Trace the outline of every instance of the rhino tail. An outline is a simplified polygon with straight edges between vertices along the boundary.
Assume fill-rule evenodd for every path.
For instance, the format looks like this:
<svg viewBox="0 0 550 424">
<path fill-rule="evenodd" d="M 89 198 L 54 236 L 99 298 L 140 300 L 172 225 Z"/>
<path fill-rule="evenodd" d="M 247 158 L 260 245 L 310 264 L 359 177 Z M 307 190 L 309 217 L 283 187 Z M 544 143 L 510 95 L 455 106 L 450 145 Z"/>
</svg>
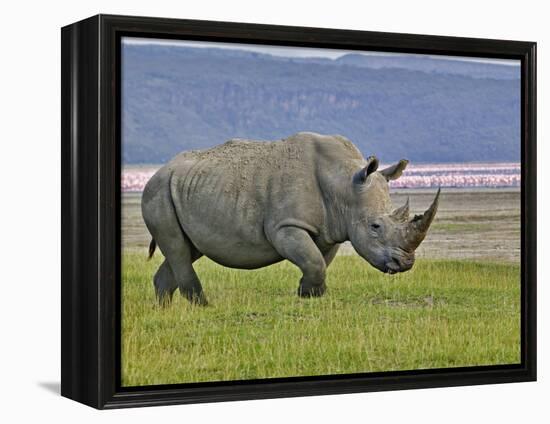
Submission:
<svg viewBox="0 0 550 424">
<path fill-rule="evenodd" d="M 152 238 L 150 243 L 149 246 L 148 256 L 147 260 L 150 260 L 153 256 L 156 249 L 156 242 L 154 238 Z"/>
</svg>

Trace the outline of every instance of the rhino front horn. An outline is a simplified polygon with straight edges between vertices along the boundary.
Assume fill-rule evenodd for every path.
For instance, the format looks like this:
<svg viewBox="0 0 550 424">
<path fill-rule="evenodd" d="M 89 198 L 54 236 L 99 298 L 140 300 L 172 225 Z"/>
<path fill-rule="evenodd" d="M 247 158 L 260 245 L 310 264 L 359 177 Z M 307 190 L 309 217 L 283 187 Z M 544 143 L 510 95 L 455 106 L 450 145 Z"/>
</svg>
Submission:
<svg viewBox="0 0 550 424">
<path fill-rule="evenodd" d="M 435 197 L 430 207 L 421 215 L 416 215 L 409 223 L 406 236 L 407 246 L 410 250 L 416 249 L 424 239 L 431 224 L 436 214 L 438 207 L 440 193 L 441 189 L 439 188 Z"/>
</svg>

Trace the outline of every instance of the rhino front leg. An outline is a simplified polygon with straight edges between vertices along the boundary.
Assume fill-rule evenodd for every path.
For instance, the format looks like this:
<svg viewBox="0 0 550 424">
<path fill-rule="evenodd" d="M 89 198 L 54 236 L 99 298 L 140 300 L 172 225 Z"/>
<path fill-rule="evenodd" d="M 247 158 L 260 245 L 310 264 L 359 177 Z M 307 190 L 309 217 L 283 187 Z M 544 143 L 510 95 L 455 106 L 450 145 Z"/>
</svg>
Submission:
<svg viewBox="0 0 550 424">
<path fill-rule="evenodd" d="M 328 267 L 336 255 L 340 247 L 340 244 L 335 244 L 332 248 L 323 255 L 325 260 L 326 266 Z"/>
<path fill-rule="evenodd" d="M 287 259 L 299 267 L 303 274 L 298 289 L 298 295 L 304 297 L 316 297 L 321 296 L 325 293 L 326 287 L 325 281 L 326 273 L 326 264 L 325 259 L 313 241 L 308 232 L 301 228 L 288 226 L 278 230 L 273 240 L 274 246 L 280 255 Z"/>
</svg>

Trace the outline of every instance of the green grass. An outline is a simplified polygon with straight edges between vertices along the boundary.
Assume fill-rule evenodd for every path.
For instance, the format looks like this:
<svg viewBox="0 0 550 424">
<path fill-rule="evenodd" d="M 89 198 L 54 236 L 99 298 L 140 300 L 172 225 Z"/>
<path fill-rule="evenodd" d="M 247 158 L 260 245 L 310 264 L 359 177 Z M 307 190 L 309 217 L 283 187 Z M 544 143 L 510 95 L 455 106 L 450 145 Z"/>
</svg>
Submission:
<svg viewBox="0 0 550 424">
<path fill-rule="evenodd" d="M 357 256 L 338 256 L 328 270 L 328 291 L 322 299 L 299 299 L 296 292 L 300 273 L 291 263 L 285 262 L 255 271 L 234 270 L 222 267 L 205 258 L 200 259 L 195 266 L 210 303 L 208 307 L 192 306 L 177 294 L 169 308 L 160 308 L 155 301 L 151 278 L 163 257 L 158 253 L 151 262 L 145 262 L 145 253 L 127 250 L 123 257 L 122 352 L 122 385 L 127 386 L 283 377 L 516 363 L 520 362 L 520 271 L 518 265 L 435 260 L 418 260 L 411 272 L 391 276 L 379 273 Z"/>
</svg>

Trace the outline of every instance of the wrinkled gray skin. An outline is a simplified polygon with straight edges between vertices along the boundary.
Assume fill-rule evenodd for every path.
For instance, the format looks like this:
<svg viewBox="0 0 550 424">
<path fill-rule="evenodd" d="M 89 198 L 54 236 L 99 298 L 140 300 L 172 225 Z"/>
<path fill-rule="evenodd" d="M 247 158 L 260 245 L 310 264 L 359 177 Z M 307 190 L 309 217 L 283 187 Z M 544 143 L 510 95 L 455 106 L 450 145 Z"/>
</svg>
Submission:
<svg viewBox="0 0 550 424">
<path fill-rule="evenodd" d="M 143 192 L 142 209 L 143 218 L 153 238 L 150 248 L 151 256 L 157 243 L 165 258 L 154 278 L 157 297 L 162 304 L 169 302 L 176 288 L 191 301 L 203 305 L 207 303 L 199 280 L 192 266 L 193 262 L 204 255 L 224 266 L 243 269 L 261 268 L 286 259 L 295 264 L 303 272 L 298 291 L 301 296 L 321 296 L 325 291 L 326 270 L 342 242 L 349 240 L 360 255 L 380 271 L 388 273 L 404 272 L 414 264 L 414 251 L 423 239 L 436 213 L 439 192 L 431 207 L 423 214 L 409 220 L 408 202 L 400 208 L 393 210 L 387 182 L 400 176 L 409 161 L 402 160 L 395 165 L 379 171 L 376 157 L 364 159 L 356 147 L 344 137 L 305 133 L 299 133 L 283 140 L 272 142 L 233 140 L 207 150 L 181 153 L 158 171 L 147 184 Z"/>
</svg>

